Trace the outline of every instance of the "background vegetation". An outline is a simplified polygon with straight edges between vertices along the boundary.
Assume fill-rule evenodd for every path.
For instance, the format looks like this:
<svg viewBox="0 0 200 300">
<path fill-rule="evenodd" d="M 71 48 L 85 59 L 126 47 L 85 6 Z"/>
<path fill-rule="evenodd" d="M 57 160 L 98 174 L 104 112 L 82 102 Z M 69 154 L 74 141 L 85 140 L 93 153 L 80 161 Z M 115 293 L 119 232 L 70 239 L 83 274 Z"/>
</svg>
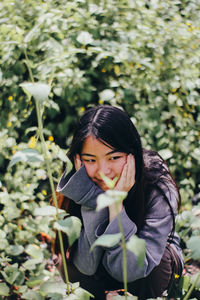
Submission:
<svg viewBox="0 0 200 300">
<path fill-rule="evenodd" d="M 24 93 L 19 84 L 25 81 L 30 81 L 30 74 L 26 64 L 29 58 L 34 80 L 52 84 L 51 92 L 43 113 L 46 141 L 49 149 L 55 185 L 66 161 L 65 153 L 70 141 L 77 118 L 83 113 L 87 106 L 105 103 L 120 106 L 126 110 L 141 134 L 144 147 L 158 151 L 167 161 L 179 187 L 182 198 L 182 213 L 177 222 L 177 227 L 181 236 L 186 258 L 200 259 L 200 253 L 191 246 L 191 238 L 195 238 L 195 245 L 199 247 L 199 208 L 198 204 L 200 188 L 199 177 L 200 147 L 199 149 L 200 94 L 200 1 L 194 0 L 171 1 L 151 0 L 118 0 L 100 1 L 78 0 L 71 1 L 53 0 L 39 1 L 14 0 L 2 0 L 0 4 L 0 104 L 1 108 L 0 119 L 0 253 L 0 299 L 5 296 L 11 299 L 43 299 L 47 297 L 57 297 L 45 282 L 53 280 L 54 275 L 49 264 L 50 252 L 49 241 L 54 235 L 51 224 L 53 217 L 34 217 L 35 208 L 44 207 L 49 202 L 50 192 L 44 162 L 19 163 L 11 168 L 8 163 L 16 152 L 27 148 L 41 150 L 41 145 L 38 140 L 36 114 L 34 103 Z M 186 291 L 191 283 L 189 279 Z"/>
</svg>

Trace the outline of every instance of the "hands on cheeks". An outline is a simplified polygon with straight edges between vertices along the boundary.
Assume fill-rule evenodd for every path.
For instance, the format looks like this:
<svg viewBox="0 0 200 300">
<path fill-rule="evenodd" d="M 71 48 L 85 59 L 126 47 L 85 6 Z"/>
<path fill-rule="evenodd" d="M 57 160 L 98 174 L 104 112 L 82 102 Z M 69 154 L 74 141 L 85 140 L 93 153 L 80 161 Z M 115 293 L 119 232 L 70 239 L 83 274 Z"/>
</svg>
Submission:
<svg viewBox="0 0 200 300">
<path fill-rule="evenodd" d="M 121 175 L 115 186 L 114 190 L 129 192 L 135 183 L 135 176 L 136 172 L 135 167 L 135 159 L 133 155 L 132 154 L 128 154 L 130 155 L 127 155 L 127 161 L 123 168 Z"/>
</svg>

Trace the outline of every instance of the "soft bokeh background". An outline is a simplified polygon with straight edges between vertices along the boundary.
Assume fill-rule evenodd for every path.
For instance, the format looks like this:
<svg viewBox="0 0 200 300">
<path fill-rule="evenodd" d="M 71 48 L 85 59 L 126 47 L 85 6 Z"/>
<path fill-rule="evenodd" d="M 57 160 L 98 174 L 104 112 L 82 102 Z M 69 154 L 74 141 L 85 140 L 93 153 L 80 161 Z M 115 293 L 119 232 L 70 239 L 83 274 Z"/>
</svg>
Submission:
<svg viewBox="0 0 200 300">
<path fill-rule="evenodd" d="M 179 187 L 182 198 L 182 218 L 178 228 L 183 239 L 183 249 L 192 235 L 198 237 L 200 226 L 197 220 L 200 183 L 199 177 L 200 149 L 199 145 L 200 129 L 199 123 L 200 97 L 200 1 L 193 0 L 173 1 L 149 0 L 116 0 L 102 1 L 76 0 L 72 1 L 40 0 L 2 0 L 0 4 L 0 104 L 1 108 L 0 117 L 0 252 L 1 256 L 0 287 L 16 298 L 23 294 L 30 299 L 30 294 L 40 296 L 39 292 L 33 292 L 33 288 L 43 281 L 45 276 L 53 276 L 46 266 L 46 262 L 50 257 L 49 241 L 54 234 L 52 230 L 49 217 L 38 219 L 33 216 L 33 209 L 47 205 L 50 198 L 50 191 L 44 163 L 20 163 L 9 169 L 8 165 L 13 155 L 18 151 L 28 148 L 35 149 L 41 152 L 41 146 L 37 133 L 37 123 L 34 100 L 29 101 L 19 84 L 25 81 L 30 81 L 30 76 L 27 66 L 27 59 L 29 59 L 35 82 L 51 83 L 51 93 L 43 111 L 44 131 L 51 157 L 53 176 L 56 184 L 66 160 L 65 155 L 78 117 L 90 106 L 104 103 L 120 106 L 128 113 L 141 135 L 144 147 L 158 151 L 166 160 Z M 35 246 L 39 252 L 39 257 L 31 254 Z M 30 255 L 39 261 L 26 262 Z M 195 259 L 200 258 L 198 250 Z M 197 237 L 195 246 L 200 243 Z M 192 251 L 186 249 L 186 255 Z"/>
</svg>

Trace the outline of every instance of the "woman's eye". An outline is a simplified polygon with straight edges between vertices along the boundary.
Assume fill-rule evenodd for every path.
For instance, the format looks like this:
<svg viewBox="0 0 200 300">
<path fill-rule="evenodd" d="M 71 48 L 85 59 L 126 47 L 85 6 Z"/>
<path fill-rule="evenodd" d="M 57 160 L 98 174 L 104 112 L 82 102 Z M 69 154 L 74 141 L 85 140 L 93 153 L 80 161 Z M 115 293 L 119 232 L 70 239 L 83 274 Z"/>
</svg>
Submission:
<svg viewBox="0 0 200 300">
<path fill-rule="evenodd" d="M 111 157 L 110 160 L 116 160 L 120 158 L 120 156 L 113 156 L 115 157 Z"/>
<path fill-rule="evenodd" d="M 95 162 L 95 160 L 93 159 L 84 159 L 83 161 L 91 163 Z"/>
</svg>

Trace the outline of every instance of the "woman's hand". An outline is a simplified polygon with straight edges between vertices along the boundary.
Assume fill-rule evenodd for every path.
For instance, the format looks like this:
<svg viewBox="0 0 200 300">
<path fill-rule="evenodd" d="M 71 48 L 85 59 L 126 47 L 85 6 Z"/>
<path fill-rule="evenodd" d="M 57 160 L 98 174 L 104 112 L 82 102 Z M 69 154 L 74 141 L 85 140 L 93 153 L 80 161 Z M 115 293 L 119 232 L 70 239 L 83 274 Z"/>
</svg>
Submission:
<svg viewBox="0 0 200 300">
<path fill-rule="evenodd" d="M 123 168 L 121 175 L 114 189 L 115 190 L 129 192 L 135 183 L 135 172 L 136 174 L 135 165 L 135 159 L 133 155 L 131 154 L 130 153 L 127 157 L 127 161 Z"/>
<path fill-rule="evenodd" d="M 131 154 L 130 153 L 127 157 L 127 161 L 123 168 L 121 175 L 114 189 L 115 190 L 129 192 L 135 183 L 135 172 L 136 174 L 135 165 L 135 159 L 133 155 Z M 114 204 L 109 206 L 109 222 L 111 222 L 117 215 L 116 209 Z M 123 208 L 123 203 L 121 203 L 121 205 L 119 209 L 121 211 Z"/>
<path fill-rule="evenodd" d="M 74 162 L 76 171 L 78 171 L 82 165 L 82 162 L 79 154 L 76 154 L 74 158 Z"/>
</svg>

